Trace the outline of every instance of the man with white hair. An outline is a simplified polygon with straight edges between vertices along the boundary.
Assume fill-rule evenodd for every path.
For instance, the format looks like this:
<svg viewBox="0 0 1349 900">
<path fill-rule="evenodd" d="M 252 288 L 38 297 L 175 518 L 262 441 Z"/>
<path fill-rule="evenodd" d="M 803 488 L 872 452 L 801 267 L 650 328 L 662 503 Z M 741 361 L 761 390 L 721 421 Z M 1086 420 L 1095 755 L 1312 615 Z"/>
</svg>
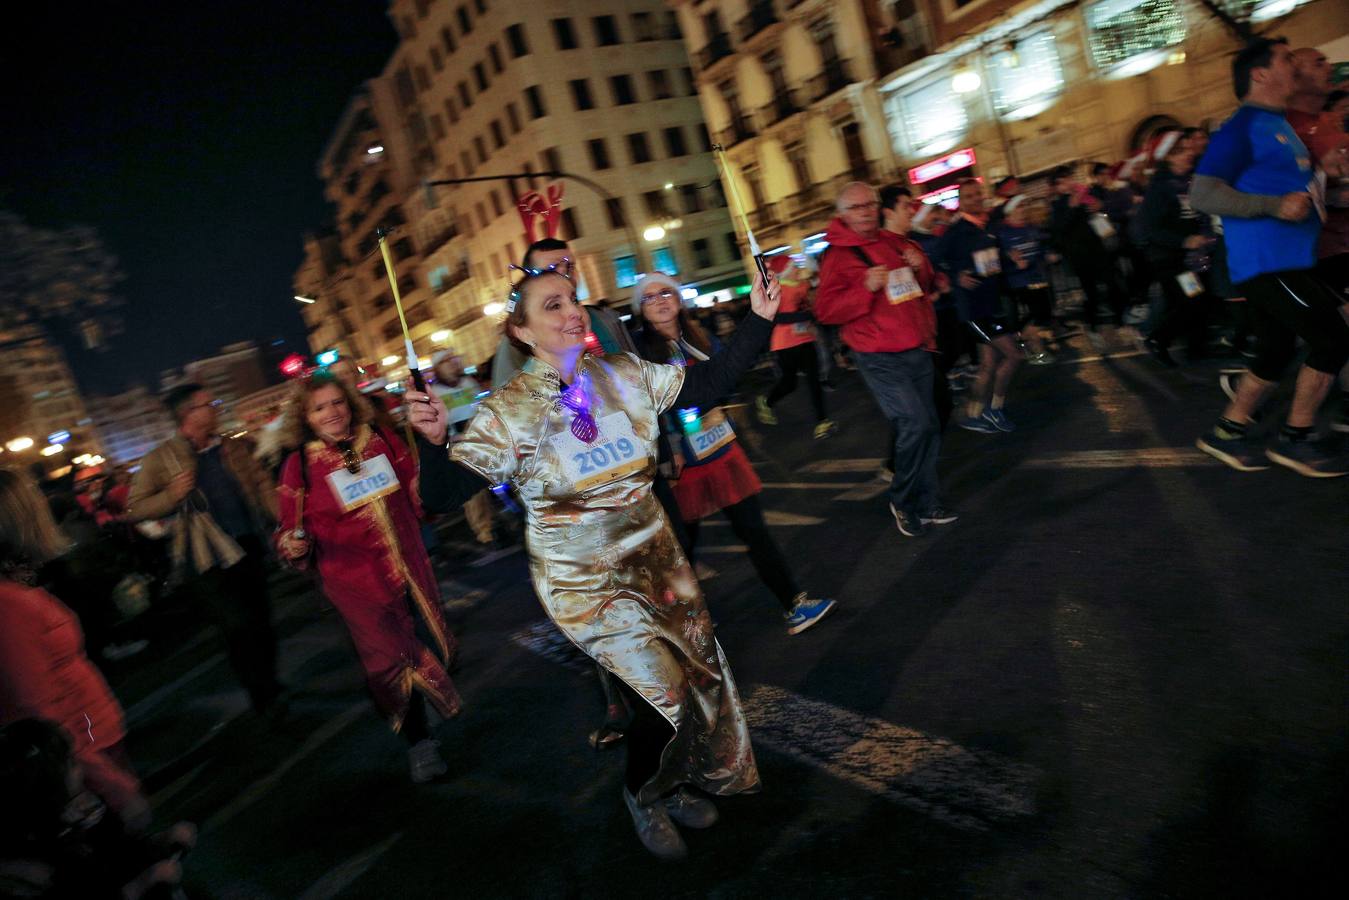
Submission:
<svg viewBox="0 0 1349 900">
<path fill-rule="evenodd" d="M 830 247 L 823 256 L 816 302 L 816 318 L 823 323 L 841 325 L 840 335 L 853 351 L 857 366 L 896 436 L 893 449 L 895 471 L 888 494 L 890 508 L 900 533 L 911 538 L 922 535 L 928 525 L 953 523 L 958 517 L 940 504 L 936 466 L 940 443 L 940 427 L 933 391 L 936 318 L 932 303 L 936 293 L 933 267 L 916 242 L 880 228 L 879 195 L 871 185 L 856 181 L 844 187 L 836 203 L 838 213 L 825 234 Z"/>
</svg>

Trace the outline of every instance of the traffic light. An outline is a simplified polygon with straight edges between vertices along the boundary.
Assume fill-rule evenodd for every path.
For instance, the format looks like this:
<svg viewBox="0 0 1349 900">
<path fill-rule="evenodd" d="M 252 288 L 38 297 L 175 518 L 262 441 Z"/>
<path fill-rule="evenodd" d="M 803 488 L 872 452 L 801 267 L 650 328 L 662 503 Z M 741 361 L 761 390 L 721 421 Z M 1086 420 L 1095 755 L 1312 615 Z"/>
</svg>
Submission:
<svg viewBox="0 0 1349 900">
<path fill-rule="evenodd" d="M 339 360 L 339 352 L 335 349 L 328 349 L 316 355 L 316 361 L 319 366 L 330 366 Z"/>
</svg>

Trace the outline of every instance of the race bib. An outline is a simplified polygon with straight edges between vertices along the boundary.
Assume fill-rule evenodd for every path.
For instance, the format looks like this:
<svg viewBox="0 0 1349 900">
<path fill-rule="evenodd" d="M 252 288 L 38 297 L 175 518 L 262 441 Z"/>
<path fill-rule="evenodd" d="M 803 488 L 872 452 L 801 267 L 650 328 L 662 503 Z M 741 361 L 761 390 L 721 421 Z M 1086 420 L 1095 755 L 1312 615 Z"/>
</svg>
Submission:
<svg viewBox="0 0 1349 900">
<path fill-rule="evenodd" d="M 598 432 L 594 440 L 588 443 L 580 441 L 568 429 L 550 438 L 558 455 L 560 465 L 576 491 L 583 491 L 610 483 L 644 468 L 648 461 L 645 446 L 636 436 L 628 417 L 623 412 L 616 412 L 605 416 L 597 421 Z"/>
<path fill-rule="evenodd" d="M 1308 190 L 1314 207 L 1322 223 L 1327 222 L 1327 177 L 1324 170 L 1318 170 L 1308 184 Z"/>
<path fill-rule="evenodd" d="M 707 458 L 735 439 L 733 428 L 720 408 L 714 408 L 701 418 L 697 431 L 686 435 L 685 440 L 694 457 L 700 461 Z"/>
<path fill-rule="evenodd" d="M 996 246 L 973 251 L 972 255 L 974 267 L 977 275 L 984 277 L 1001 274 L 999 252 Z"/>
<path fill-rule="evenodd" d="M 1194 272 L 1186 271 L 1177 275 L 1177 281 L 1188 298 L 1193 298 L 1204 291 L 1202 284 Z"/>
<path fill-rule="evenodd" d="M 910 266 L 889 271 L 886 290 L 888 302 L 893 305 L 917 299 L 924 296 L 924 292 L 918 283 L 914 271 Z"/>
<path fill-rule="evenodd" d="M 384 454 L 363 460 L 359 472 L 351 473 L 345 467 L 328 474 L 327 479 L 339 504 L 345 512 L 353 511 L 376 499 L 399 490 L 400 485 L 388 458 Z"/>
</svg>

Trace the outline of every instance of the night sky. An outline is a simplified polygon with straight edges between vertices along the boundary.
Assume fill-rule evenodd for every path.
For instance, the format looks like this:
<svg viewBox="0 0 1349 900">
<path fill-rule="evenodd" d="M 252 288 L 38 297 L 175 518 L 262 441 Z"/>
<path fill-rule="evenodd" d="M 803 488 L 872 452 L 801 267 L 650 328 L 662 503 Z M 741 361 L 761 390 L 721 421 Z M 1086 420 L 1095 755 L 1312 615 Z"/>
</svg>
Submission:
<svg viewBox="0 0 1349 900">
<path fill-rule="evenodd" d="M 302 235 L 329 217 L 315 166 L 347 100 L 362 81 L 379 73 L 397 41 L 381 0 L 325 0 L 318 2 L 241 3 L 205 0 L 194 2 L 25 4 L 22 16 L 10 15 L 3 39 L 5 136 L 0 145 L 0 204 L 36 225 L 91 224 L 122 263 L 125 334 L 112 340 L 106 352 L 70 352 L 69 359 L 86 393 L 112 393 L 138 381 L 154 389 L 159 371 L 211 353 L 227 342 L 254 338 L 263 346 L 278 338 L 305 353 L 304 325 L 292 296 L 291 278 L 302 257 Z"/>
</svg>

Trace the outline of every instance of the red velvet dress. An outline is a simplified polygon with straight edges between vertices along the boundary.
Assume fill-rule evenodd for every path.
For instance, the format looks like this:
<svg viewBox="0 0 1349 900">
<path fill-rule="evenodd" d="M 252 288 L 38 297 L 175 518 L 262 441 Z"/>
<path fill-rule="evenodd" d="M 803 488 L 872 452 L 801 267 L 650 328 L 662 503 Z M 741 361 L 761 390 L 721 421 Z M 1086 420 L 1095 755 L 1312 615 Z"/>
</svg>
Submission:
<svg viewBox="0 0 1349 900">
<path fill-rule="evenodd" d="M 444 717 L 456 715 L 461 701 L 446 670 L 458 647 L 443 618 L 438 587 L 419 529 L 421 514 L 416 465 L 404 444 L 390 433 L 375 433 L 367 426 L 357 428 L 352 447 L 363 461 L 387 458 L 398 481 L 392 492 L 368 500 L 357 508 L 345 509 L 328 475 L 346 472 L 341 451 L 318 440 L 304 447 L 306 471 L 302 473 L 299 454 L 293 454 L 283 466 L 278 494 L 280 509 L 277 537 L 297 527 L 298 502 L 303 495 L 303 527 L 314 549 L 309 557 L 291 563 L 300 568 L 316 566 L 325 594 L 344 619 L 360 657 L 376 705 L 398 732 L 407 712 L 412 689 L 416 686 Z M 416 636 L 414 615 L 419 616 L 433 641 L 430 648 Z M 371 463 L 365 462 L 361 471 L 374 471 Z"/>
</svg>

